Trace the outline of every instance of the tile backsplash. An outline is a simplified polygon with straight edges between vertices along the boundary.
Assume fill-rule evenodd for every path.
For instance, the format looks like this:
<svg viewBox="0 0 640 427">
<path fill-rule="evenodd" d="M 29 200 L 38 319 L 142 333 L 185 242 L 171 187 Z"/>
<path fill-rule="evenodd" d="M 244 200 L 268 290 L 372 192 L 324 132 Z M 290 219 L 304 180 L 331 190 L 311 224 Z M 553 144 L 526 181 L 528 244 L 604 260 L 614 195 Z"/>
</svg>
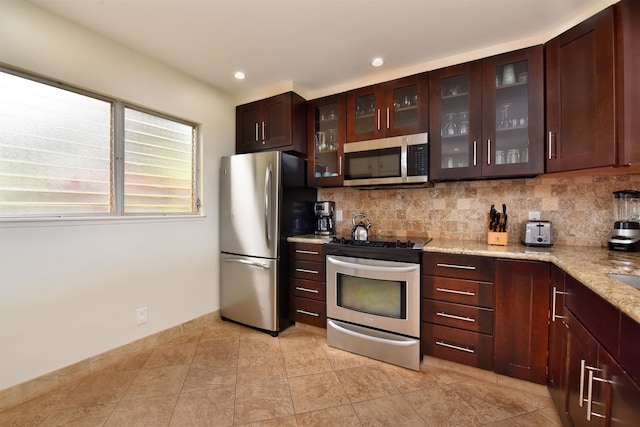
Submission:
<svg viewBox="0 0 640 427">
<path fill-rule="evenodd" d="M 519 242 L 521 231 L 530 211 L 540 212 L 542 220 L 552 221 L 555 244 L 581 246 L 605 246 L 613 225 L 612 192 L 624 189 L 640 190 L 640 175 L 568 177 L 542 177 L 527 179 L 490 180 L 436 183 L 433 188 L 366 190 L 347 188 L 319 188 L 318 200 L 332 200 L 343 215 L 342 221 L 336 222 L 336 234 L 349 236 L 352 226 L 351 217 L 357 213 L 365 213 L 373 224 L 369 234 L 373 240 L 378 236 L 424 236 L 479 241 L 486 241 L 486 227 L 487 215 L 492 203 L 500 212 L 503 202 L 507 205 L 509 224 L 509 243 Z"/>
</svg>

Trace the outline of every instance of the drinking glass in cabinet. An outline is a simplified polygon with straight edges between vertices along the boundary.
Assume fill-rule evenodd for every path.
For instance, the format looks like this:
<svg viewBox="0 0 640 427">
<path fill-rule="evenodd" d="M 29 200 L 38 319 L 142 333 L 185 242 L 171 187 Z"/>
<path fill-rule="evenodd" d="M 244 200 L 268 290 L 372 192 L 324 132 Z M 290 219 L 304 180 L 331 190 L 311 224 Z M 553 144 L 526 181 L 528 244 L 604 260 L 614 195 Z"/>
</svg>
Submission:
<svg viewBox="0 0 640 427">
<path fill-rule="evenodd" d="M 505 104 L 500 104 L 498 107 L 498 112 L 499 110 L 501 116 L 501 120 L 498 125 L 498 129 L 503 129 L 511 127 L 511 122 L 509 118 L 509 107 L 511 107 L 511 103 L 503 103 Z"/>
<path fill-rule="evenodd" d="M 460 134 L 465 135 L 469 133 L 469 115 L 468 111 L 464 111 L 459 113 L 459 119 L 460 119 L 458 128 Z"/>
<path fill-rule="evenodd" d="M 443 136 L 452 136 L 456 134 L 457 128 L 456 123 L 455 125 L 454 119 L 456 115 L 456 113 L 448 113 L 446 114 L 447 120 L 444 125 L 443 130 Z"/>
</svg>

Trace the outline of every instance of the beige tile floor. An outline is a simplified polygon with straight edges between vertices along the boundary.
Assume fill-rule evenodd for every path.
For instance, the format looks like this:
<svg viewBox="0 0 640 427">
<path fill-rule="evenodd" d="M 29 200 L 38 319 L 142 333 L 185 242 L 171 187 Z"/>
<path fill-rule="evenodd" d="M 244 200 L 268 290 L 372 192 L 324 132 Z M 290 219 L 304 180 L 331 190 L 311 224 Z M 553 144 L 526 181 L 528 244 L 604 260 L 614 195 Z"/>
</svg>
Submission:
<svg viewBox="0 0 640 427">
<path fill-rule="evenodd" d="M 422 365 L 422 373 L 408 370 L 328 347 L 324 336 L 291 326 L 277 338 L 228 322 L 219 322 L 190 333 L 58 390 L 0 413 L 1 426 L 296 426 L 557 426 L 561 425 L 551 400 L 547 397 L 510 388 L 500 383 L 479 380 L 453 369 Z"/>
</svg>

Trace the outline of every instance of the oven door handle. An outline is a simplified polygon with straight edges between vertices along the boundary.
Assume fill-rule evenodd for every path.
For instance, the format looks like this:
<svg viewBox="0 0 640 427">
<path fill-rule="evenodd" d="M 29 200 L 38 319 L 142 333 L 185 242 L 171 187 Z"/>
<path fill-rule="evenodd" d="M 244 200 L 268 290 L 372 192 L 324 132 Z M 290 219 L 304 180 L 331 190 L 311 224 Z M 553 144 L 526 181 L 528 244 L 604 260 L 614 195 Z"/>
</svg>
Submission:
<svg viewBox="0 0 640 427">
<path fill-rule="evenodd" d="M 411 340 L 401 341 L 382 338 L 363 334 L 350 330 L 339 325 L 335 322 L 330 319 L 326 320 L 332 327 L 341 332 L 348 335 L 359 338 L 384 344 L 394 345 L 400 347 L 408 347 L 416 345 L 416 340 Z"/>
<path fill-rule="evenodd" d="M 408 266 L 404 267 L 396 266 L 383 266 L 364 264 L 360 264 L 347 262 L 339 260 L 331 256 L 327 256 L 327 260 L 331 263 L 343 267 L 368 271 L 378 271 L 387 272 L 391 271 L 398 272 L 407 272 L 414 271 L 419 268 L 419 264 L 412 264 Z"/>
</svg>

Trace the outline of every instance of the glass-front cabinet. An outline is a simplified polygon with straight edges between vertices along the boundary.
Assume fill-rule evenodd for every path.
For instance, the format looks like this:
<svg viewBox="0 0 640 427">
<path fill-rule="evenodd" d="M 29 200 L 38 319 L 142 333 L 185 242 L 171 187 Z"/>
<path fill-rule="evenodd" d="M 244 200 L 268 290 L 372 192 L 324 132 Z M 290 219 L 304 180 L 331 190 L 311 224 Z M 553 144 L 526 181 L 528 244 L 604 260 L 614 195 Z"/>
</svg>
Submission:
<svg viewBox="0 0 640 427">
<path fill-rule="evenodd" d="M 308 102 L 307 107 L 308 140 L 307 147 L 308 156 L 307 179 L 310 186 L 328 187 L 333 186 L 341 186 L 343 182 L 343 145 L 345 140 L 346 130 L 345 94 L 340 94 L 313 100 Z"/>
<path fill-rule="evenodd" d="M 428 87 L 428 73 L 419 74 L 388 82 L 353 90 L 347 93 L 347 142 L 354 142 L 403 135 L 426 132 L 428 123 L 428 103 L 427 99 Z"/>
<path fill-rule="evenodd" d="M 430 166 L 430 176 L 436 180 L 510 176 L 524 176 L 542 173 L 544 169 L 543 113 L 544 107 L 542 46 L 538 46 L 430 72 L 430 120 L 432 156 Z"/>
</svg>

